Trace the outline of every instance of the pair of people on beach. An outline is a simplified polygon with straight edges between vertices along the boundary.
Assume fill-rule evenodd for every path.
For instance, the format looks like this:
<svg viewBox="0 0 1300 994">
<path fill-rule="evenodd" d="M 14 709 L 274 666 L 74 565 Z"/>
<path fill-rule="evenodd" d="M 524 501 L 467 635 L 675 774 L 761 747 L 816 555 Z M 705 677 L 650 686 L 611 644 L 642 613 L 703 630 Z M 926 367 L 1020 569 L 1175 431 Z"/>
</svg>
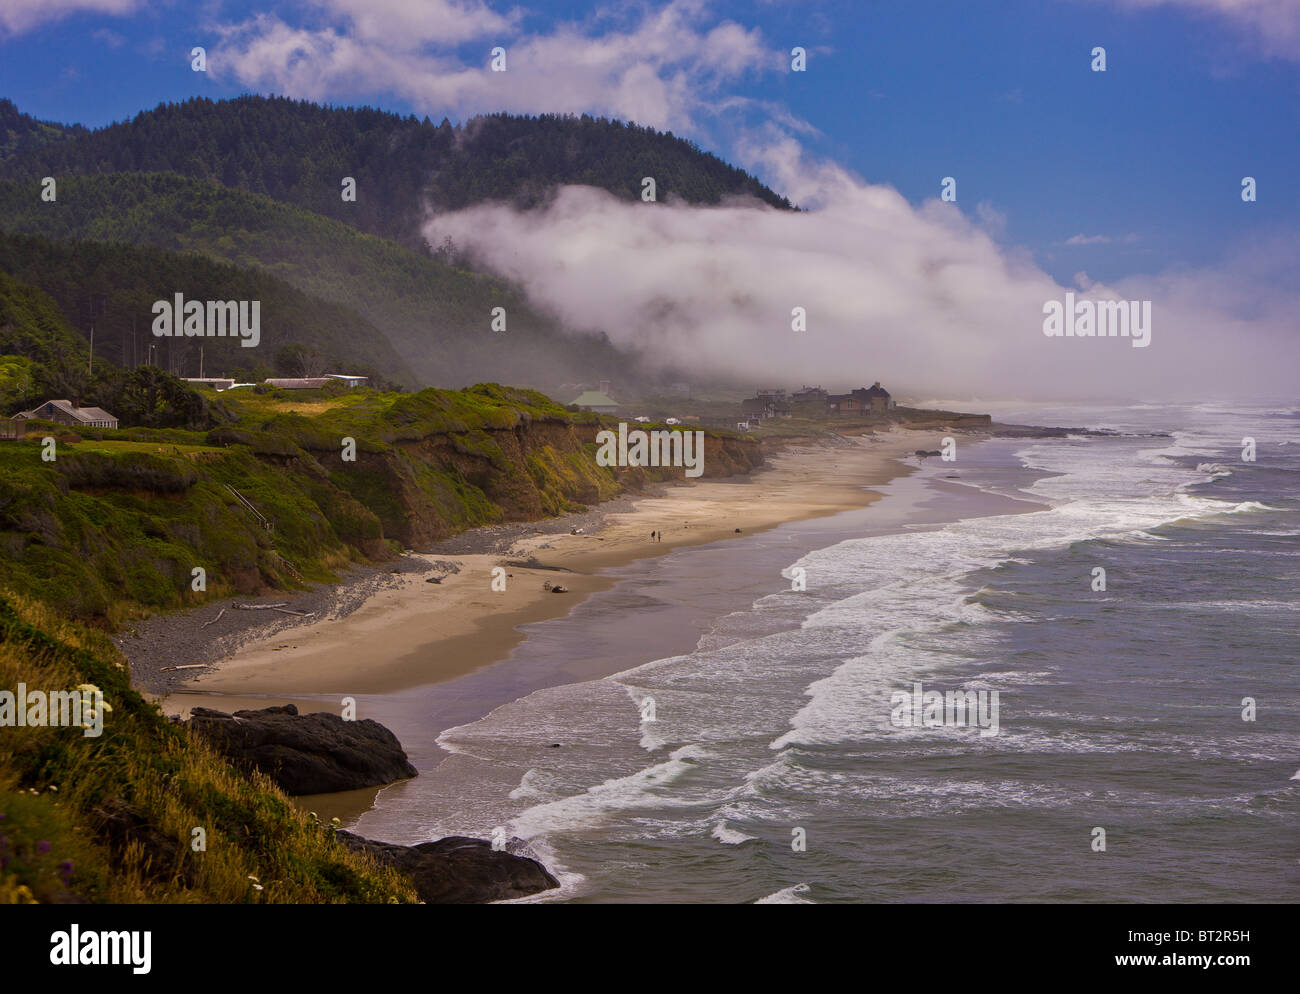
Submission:
<svg viewBox="0 0 1300 994">
<path fill-rule="evenodd" d="M 651 540 L 662 542 L 662 530 L 651 531 Z M 689 529 L 689 522 L 684 522 L 684 528 Z"/>
</svg>

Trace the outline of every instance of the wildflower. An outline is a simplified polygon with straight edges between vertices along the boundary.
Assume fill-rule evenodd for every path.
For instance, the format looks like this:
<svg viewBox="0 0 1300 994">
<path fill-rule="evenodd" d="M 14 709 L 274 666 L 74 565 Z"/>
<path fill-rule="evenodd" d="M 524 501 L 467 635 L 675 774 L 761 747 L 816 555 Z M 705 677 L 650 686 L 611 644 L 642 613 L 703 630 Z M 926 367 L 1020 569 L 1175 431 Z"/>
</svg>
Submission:
<svg viewBox="0 0 1300 994">
<path fill-rule="evenodd" d="M 47 789 L 50 791 L 55 792 L 59 791 L 57 785 L 50 784 Z"/>
<path fill-rule="evenodd" d="M 49 841 L 39 841 L 37 844 L 38 851 L 42 853 L 48 853 L 52 847 Z"/>
<path fill-rule="evenodd" d="M 254 890 L 259 891 L 263 891 L 264 889 L 262 885 L 258 884 L 254 884 Z"/>
<path fill-rule="evenodd" d="M 253 875 L 248 875 L 248 879 L 256 883 L 258 882 L 259 878 Z"/>
</svg>

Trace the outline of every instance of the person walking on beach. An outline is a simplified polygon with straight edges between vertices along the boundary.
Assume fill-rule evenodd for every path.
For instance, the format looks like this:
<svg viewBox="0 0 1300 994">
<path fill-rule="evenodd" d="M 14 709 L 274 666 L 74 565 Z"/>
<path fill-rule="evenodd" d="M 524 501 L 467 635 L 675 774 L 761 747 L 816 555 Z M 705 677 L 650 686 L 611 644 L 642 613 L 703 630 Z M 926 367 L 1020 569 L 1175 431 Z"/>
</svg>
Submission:
<svg viewBox="0 0 1300 994">
<path fill-rule="evenodd" d="M 656 532 L 652 530 L 651 537 L 652 542 L 656 541 Z"/>
</svg>

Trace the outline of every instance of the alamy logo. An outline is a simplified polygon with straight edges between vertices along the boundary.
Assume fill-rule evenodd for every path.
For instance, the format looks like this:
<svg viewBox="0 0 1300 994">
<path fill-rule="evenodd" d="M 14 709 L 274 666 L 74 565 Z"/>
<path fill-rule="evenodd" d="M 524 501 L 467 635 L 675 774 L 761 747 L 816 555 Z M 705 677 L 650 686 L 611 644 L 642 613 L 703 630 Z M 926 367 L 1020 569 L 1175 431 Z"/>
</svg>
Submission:
<svg viewBox="0 0 1300 994">
<path fill-rule="evenodd" d="M 1064 304 L 1057 300 L 1048 300 L 1043 306 L 1043 313 L 1048 316 L 1043 320 L 1043 334 L 1049 337 L 1132 337 L 1131 345 L 1137 349 L 1149 346 L 1152 328 L 1151 301 L 1075 300 L 1074 292 L 1066 292 Z"/>
<path fill-rule="evenodd" d="M 152 327 L 155 337 L 241 337 L 241 347 L 256 347 L 260 340 L 260 301 L 214 301 L 184 300 L 183 294 L 175 293 L 173 301 L 157 300 L 152 306 L 152 313 L 156 315 Z"/>
<path fill-rule="evenodd" d="M 70 691 L 29 691 L 25 683 L 19 682 L 16 691 L 0 690 L 0 727 L 81 727 L 84 737 L 99 737 L 102 733 L 105 713 L 111 713 L 112 707 L 104 701 L 102 691 L 92 684 L 83 684 Z"/>
<path fill-rule="evenodd" d="M 56 931 L 51 934 L 50 962 L 54 965 L 130 965 L 133 973 L 139 975 L 148 974 L 151 969 L 151 931 L 81 931 L 77 924 L 72 924 L 68 931 Z"/>
<path fill-rule="evenodd" d="M 597 432 L 596 441 L 600 447 L 596 454 L 597 464 L 603 467 L 619 466 L 652 467 L 685 467 L 685 477 L 699 477 L 703 471 L 704 445 L 704 432 L 700 430 L 693 431 L 670 431 L 664 430 L 647 432 L 640 430 L 629 432 L 627 423 L 620 421 L 617 434 L 609 429 Z"/>
<path fill-rule="evenodd" d="M 946 727 L 963 728 L 978 725 L 981 737 L 996 736 L 1000 730 L 999 715 L 999 691 L 950 690 L 946 692 L 924 689 L 921 682 L 915 682 L 911 693 L 904 691 L 895 692 L 891 698 L 891 723 L 896 727 Z"/>
</svg>

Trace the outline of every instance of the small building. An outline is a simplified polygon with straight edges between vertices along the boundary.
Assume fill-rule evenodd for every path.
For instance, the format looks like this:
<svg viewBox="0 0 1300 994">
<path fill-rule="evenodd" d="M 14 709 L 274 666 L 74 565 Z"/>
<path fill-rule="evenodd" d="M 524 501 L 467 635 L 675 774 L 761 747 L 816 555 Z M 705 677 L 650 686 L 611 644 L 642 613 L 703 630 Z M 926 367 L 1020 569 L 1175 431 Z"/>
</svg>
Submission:
<svg viewBox="0 0 1300 994">
<path fill-rule="evenodd" d="M 851 415 L 884 414 L 893 406 L 890 394 L 877 381 L 872 387 L 856 389 L 847 394 L 827 396 L 827 408 L 829 413 L 842 416 Z"/>
<path fill-rule="evenodd" d="M 0 418 L 0 440 L 21 440 L 25 438 L 26 432 L 26 421 L 16 416 L 15 418 Z"/>
<path fill-rule="evenodd" d="M 218 392 L 229 389 L 235 385 L 236 381 L 232 378 L 199 377 L 195 378 L 190 378 L 186 377 L 185 382 L 203 387 L 203 386 L 210 387 Z"/>
<path fill-rule="evenodd" d="M 793 416 L 791 406 L 784 389 L 763 389 L 759 388 L 755 397 L 743 400 L 741 404 L 742 415 L 751 421 L 777 417 L 788 418 Z"/>
<path fill-rule="evenodd" d="M 327 378 L 341 381 L 350 389 L 365 385 L 368 380 L 368 376 L 364 376 L 345 374 L 327 374 Z"/>
<path fill-rule="evenodd" d="M 616 400 L 599 391 L 584 391 L 570 403 L 584 410 L 604 414 L 616 414 L 619 406 Z"/>
<path fill-rule="evenodd" d="M 330 377 L 320 377 L 286 378 L 269 378 L 264 381 L 268 386 L 286 390 L 319 389 L 330 383 Z"/>
<path fill-rule="evenodd" d="M 820 387 L 810 387 L 805 385 L 801 390 L 794 392 L 791 396 L 791 406 L 795 413 L 807 417 L 817 417 L 824 416 L 828 409 L 828 392 Z"/>
<path fill-rule="evenodd" d="M 29 411 L 20 412 L 14 416 L 18 419 L 48 421 L 76 428 L 99 428 L 116 429 L 120 421 L 108 412 L 96 407 L 81 408 L 74 405 L 67 399 L 56 399 L 48 401 Z"/>
<path fill-rule="evenodd" d="M 855 394 L 861 394 L 868 408 L 871 413 L 885 413 L 892 406 L 891 395 L 881 385 L 877 380 L 870 388 L 860 391 L 854 391 Z"/>
<path fill-rule="evenodd" d="M 842 416 L 862 413 L 861 412 L 859 399 L 851 393 L 847 394 L 828 394 L 827 401 L 827 410 L 829 414 Z"/>
</svg>

